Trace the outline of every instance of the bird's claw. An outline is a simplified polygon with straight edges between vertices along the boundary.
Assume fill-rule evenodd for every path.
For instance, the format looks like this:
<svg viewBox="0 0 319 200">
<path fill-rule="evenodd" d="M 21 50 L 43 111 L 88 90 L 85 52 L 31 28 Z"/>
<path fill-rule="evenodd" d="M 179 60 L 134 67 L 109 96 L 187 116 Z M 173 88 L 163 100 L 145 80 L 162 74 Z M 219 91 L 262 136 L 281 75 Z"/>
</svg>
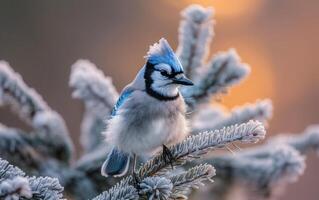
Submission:
<svg viewBox="0 0 319 200">
<path fill-rule="evenodd" d="M 170 163 L 172 169 L 174 169 L 173 164 L 173 162 L 175 159 L 173 155 L 167 146 L 163 145 L 163 158 L 165 162 Z"/>
<path fill-rule="evenodd" d="M 137 173 L 134 171 L 132 174 L 133 179 L 133 183 L 136 189 L 139 190 L 139 186 L 140 180 Z"/>
</svg>

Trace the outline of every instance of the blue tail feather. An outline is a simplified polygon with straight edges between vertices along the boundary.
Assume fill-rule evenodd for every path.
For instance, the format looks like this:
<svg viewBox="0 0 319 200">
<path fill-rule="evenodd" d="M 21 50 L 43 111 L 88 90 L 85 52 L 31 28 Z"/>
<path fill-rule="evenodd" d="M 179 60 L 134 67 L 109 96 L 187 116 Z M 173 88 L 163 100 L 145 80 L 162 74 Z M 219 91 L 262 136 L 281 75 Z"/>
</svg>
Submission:
<svg viewBox="0 0 319 200">
<path fill-rule="evenodd" d="M 109 176 L 113 176 L 118 177 L 123 176 L 127 173 L 129 166 L 130 160 L 130 156 L 129 154 L 122 151 L 115 147 L 109 153 L 107 158 L 103 164 L 101 170 L 102 175 L 107 177 Z"/>
</svg>

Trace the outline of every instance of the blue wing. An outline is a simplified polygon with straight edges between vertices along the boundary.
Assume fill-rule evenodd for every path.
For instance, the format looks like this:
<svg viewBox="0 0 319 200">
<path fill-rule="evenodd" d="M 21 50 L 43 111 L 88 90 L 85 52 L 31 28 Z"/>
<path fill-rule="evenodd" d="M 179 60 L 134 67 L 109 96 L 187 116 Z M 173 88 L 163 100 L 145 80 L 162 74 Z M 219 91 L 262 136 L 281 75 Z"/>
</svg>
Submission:
<svg viewBox="0 0 319 200">
<path fill-rule="evenodd" d="M 112 110 L 111 115 L 111 116 L 115 116 L 116 115 L 118 110 L 125 102 L 133 92 L 133 90 L 131 89 L 125 89 L 121 94 L 121 96 L 120 96 Z"/>
</svg>

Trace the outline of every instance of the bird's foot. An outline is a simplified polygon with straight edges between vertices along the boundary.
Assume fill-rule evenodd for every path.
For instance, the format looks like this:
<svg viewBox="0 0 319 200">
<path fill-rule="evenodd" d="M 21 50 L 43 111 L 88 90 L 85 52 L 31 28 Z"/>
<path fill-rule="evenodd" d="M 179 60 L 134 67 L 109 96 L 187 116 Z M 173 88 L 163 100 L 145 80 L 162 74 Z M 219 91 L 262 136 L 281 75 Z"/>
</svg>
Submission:
<svg viewBox="0 0 319 200">
<path fill-rule="evenodd" d="M 132 174 L 133 180 L 133 184 L 136 189 L 139 190 L 140 186 L 139 188 L 140 178 L 139 179 L 138 175 L 134 170 Z"/>
<path fill-rule="evenodd" d="M 170 163 L 172 169 L 174 169 L 173 165 L 173 161 L 175 161 L 175 159 L 173 155 L 167 146 L 163 145 L 163 158 L 165 162 Z"/>
</svg>

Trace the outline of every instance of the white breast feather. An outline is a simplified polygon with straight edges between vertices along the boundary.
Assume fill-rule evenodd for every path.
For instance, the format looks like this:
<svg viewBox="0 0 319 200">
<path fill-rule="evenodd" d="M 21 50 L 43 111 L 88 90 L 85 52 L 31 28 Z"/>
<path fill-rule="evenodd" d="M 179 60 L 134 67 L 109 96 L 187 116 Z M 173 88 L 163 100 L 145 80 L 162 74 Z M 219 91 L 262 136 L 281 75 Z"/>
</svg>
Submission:
<svg viewBox="0 0 319 200">
<path fill-rule="evenodd" d="M 187 123 L 184 116 L 185 108 L 184 101 L 180 98 L 175 101 L 162 102 L 157 100 L 143 92 L 135 92 L 129 100 L 133 101 L 132 107 L 128 106 L 124 106 L 119 110 L 118 115 L 112 118 L 109 122 L 107 130 L 104 134 L 105 134 L 108 143 L 117 146 L 124 151 L 130 153 L 134 153 L 138 155 L 143 155 L 152 154 L 158 150 L 161 149 L 163 144 L 170 145 L 179 142 L 185 138 L 188 132 Z M 134 122 L 129 124 L 130 114 L 138 118 L 143 116 L 143 120 L 139 119 L 135 119 L 139 124 L 135 127 Z M 143 109 L 143 112 L 137 112 L 138 111 L 133 109 L 139 109 Z M 142 113 L 140 117 L 137 113 Z"/>
</svg>

